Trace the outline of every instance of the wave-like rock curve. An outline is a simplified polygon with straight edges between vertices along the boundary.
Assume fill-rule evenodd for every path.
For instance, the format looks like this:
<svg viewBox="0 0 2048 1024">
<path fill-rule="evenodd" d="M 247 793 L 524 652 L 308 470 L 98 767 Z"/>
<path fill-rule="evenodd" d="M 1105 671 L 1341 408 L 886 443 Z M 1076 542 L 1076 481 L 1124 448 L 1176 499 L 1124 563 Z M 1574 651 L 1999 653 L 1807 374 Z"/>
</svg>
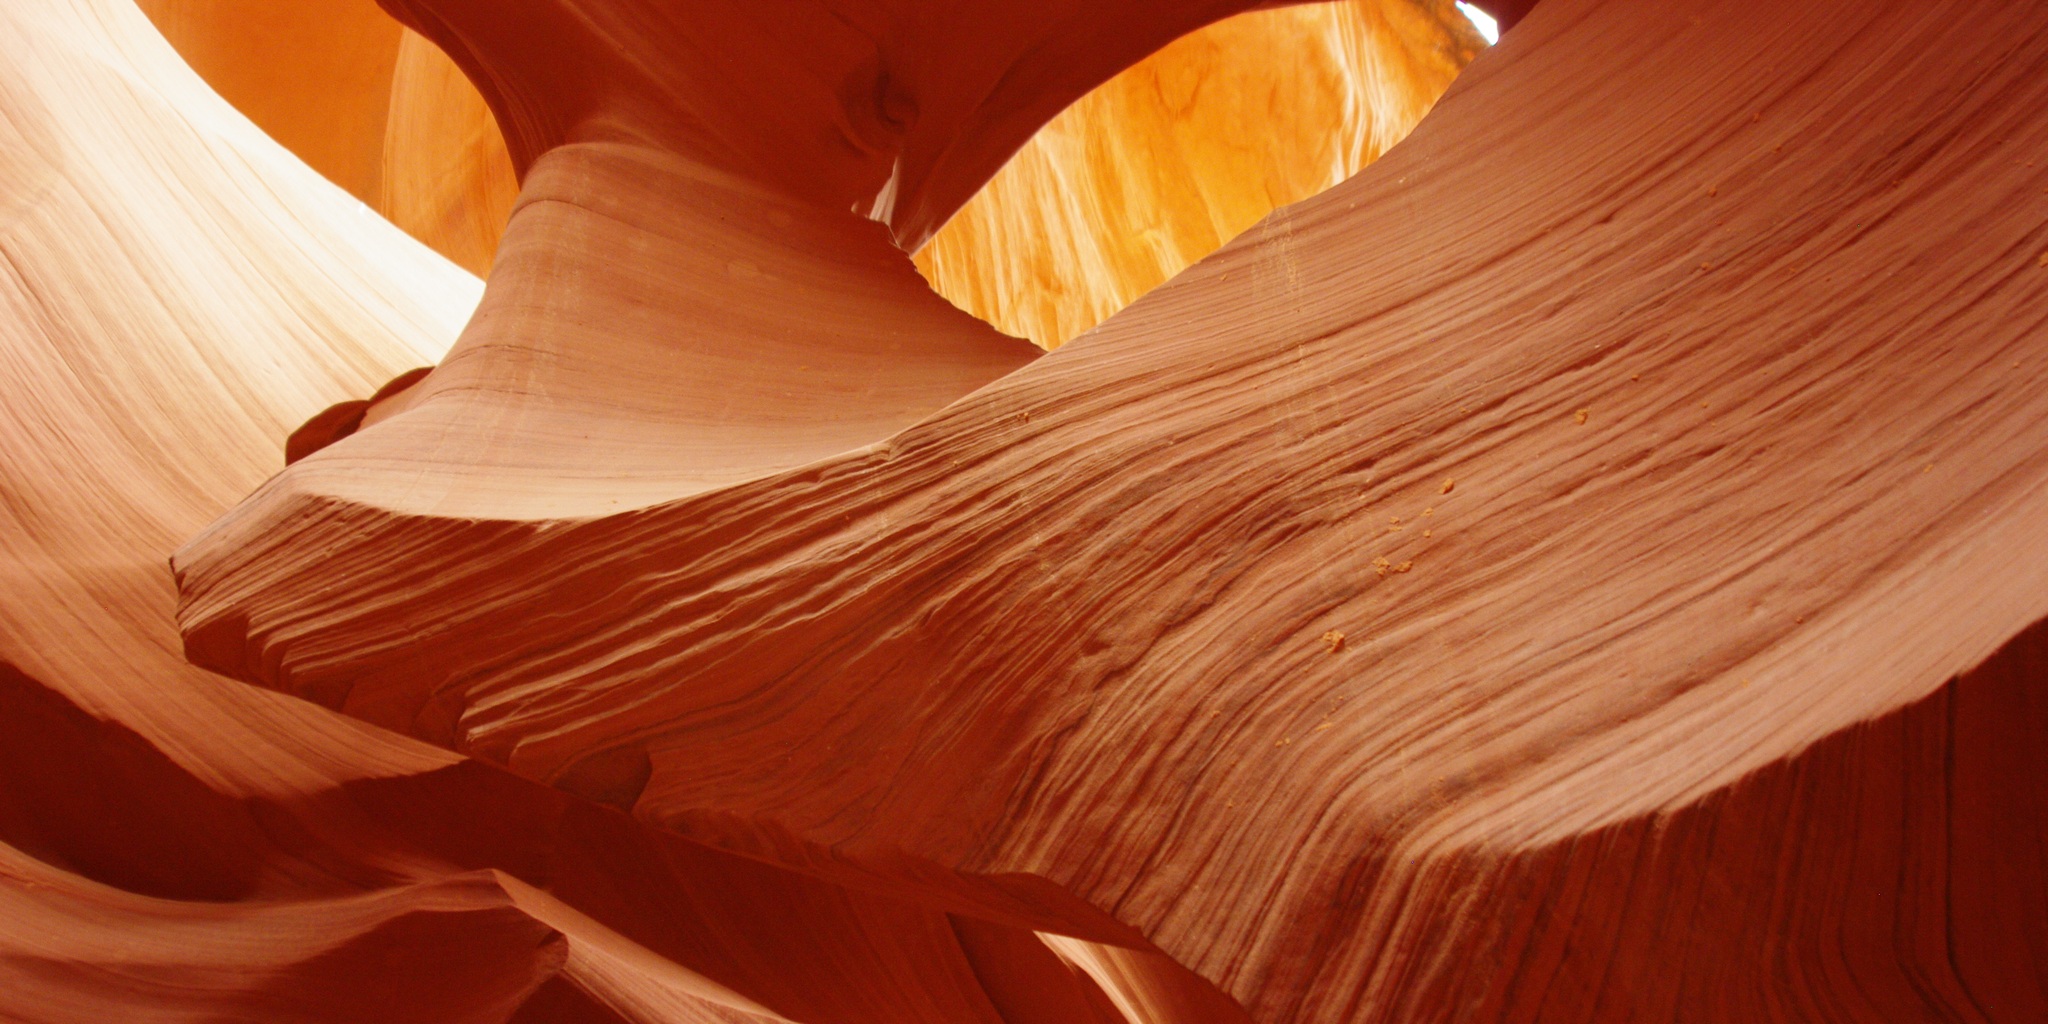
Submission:
<svg viewBox="0 0 2048 1024">
<path fill-rule="evenodd" d="M 1285 210 L 1057 353 L 1035 360 L 918 295 L 896 246 L 915 246 L 1039 123 L 1091 84 L 1224 6 L 847 5 L 813 21 L 745 6 L 407 1 L 402 11 L 485 85 L 528 182 L 482 311 L 442 367 L 196 538 L 177 558 L 185 649 L 199 663 L 472 754 L 714 848 L 840 884 L 1093 945 L 1069 963 L 1165 954 L 1261 1020 L 1561 1019 L 2030 1019 L 2042 1014 L 2040 920 L 2039 657 L 2048 466 L 2042 217 L 2048 182 L 2048 14 L 2034 5 L 1793 4 L 1550 0 L 1468 71 L 1409 140 L 1345 185 Z"/>
</svg>

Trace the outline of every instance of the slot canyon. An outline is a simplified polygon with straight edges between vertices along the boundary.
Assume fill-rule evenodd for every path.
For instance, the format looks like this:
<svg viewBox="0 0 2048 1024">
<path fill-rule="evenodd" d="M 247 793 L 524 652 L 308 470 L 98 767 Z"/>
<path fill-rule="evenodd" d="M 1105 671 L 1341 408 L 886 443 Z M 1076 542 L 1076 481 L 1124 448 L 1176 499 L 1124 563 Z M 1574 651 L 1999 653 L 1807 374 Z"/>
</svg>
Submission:
<svg viewBox="0 0 2048 1024">
<path fill-rule="evenodd" d="M 1266 0 L 4 0 L 0 30 L 0 1020 L 39 1024 L 1486 1024 L 2048 1022 L 2048 6 L 2033 0 Z"/>
</svg>

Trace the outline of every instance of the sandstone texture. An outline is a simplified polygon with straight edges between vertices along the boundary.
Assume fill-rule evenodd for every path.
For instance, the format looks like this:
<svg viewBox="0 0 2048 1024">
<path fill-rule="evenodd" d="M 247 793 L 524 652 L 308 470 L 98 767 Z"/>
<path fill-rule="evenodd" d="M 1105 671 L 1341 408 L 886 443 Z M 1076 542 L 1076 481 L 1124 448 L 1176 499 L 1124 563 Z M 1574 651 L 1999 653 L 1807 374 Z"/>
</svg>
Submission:
<svg viewBox="0 0 2048 1024">
<path fill-rule="evenodd" d="M 204 79 L 267 134 L 401 228 L 474 273 L 486 274 L 518 186 L 497 125 L 483 98 L 441 50 L 393 20 L 371 0 L 284 2 L 277 0 L 137 0 L 165 36 Z"/>
<path fill-rule="evenodd" d="M 929 0 L 415 0 L 287 5 L 28 0 L 0 5 L 0 998 L 7 1021 L 1130 1023 L 2048 1021 L 2048 117 L 2048 8 L 2038 4 L 1573 0 L 1496 6 L 1511 31 L 1483 51 L 1447 4 Z M 1224 83 L 1232 53 L 1264 60 L 1315 37 L 1276 138 L 1309 139 L 1326 103 L 1345 107 L 1313 165 L 1222 159 L 1258 119 L 1227 104 L 1178 120 L 1160 82 Z M 1138 181 L 1135 140 L 1202 123 L 1154 152 L 1215 172 Z M 244 56 L 265 41 L 319 55 L 298 78 Z M 1129 184 L 1127 217 L 1077 202 Z"/>
</svg>

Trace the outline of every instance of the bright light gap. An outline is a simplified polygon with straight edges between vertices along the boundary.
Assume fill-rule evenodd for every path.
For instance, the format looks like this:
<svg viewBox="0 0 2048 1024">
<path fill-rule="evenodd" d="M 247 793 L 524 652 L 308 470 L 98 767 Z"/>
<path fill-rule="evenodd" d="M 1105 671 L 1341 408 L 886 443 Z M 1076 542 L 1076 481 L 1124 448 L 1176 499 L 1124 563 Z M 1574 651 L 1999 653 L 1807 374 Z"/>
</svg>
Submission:
<svg viewBox="0 0 2048 1024">
<path fill-rule="evenodd" d="M 1473 24 L 1490 45 L 1498 42 L 1499 31 L 1497 21 L 1480 9 L 1462 0 L 1457 0 L 1456 5 L 1459 9 Z"/>
</svg>

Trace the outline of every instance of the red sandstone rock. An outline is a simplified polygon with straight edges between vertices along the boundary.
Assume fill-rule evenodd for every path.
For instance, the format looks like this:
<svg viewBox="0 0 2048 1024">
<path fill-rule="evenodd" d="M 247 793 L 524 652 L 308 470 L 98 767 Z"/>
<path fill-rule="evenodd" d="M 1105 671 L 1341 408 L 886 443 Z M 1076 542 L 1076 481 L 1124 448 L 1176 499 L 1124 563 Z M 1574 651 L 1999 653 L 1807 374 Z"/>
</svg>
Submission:
<svg viewBox="0 0 2048 1024">
<path fill-rule="evenodd" d="M 286 433 L 317 411 L 439 356 L 476 300 L 479 283 L 384 224 L 261 135 L 198 82 L 132 6 L 113 0 L 41 0 L 0 10 L 0 365 L 8 392 L 0 412 L 0 928 L 0 1018 L 35 1022 L 193 1020 L 332 1021 L 996 1021 L 1016 1018 L 1017 991 L 985 989 L 982 971 L 1080 974 L 1016 924 L 958 921 L 928 903 L 857 891 L 652 831 L 619 814 L 294 700 L 215 678 L 180 658 L 165 554 L 276 469 Z"/>
<path fill-rule="evenodd" d="M 136 0 L 205 80 L 264 130 L 320 172 L 430 246 L 476 273 L 487 272 L 506 215 L 518 189 L 497 127 L 481 97 L 443 53 L 384 14 L 373 0 Z"/>
<path fill-rule="evenodd" d="M 937 292 L 1004 331 L 1052 348 L 1093 326 L 1248 228 L 1277 207 L 1307 198 L 1350 177 L 1408 134 L 1485 42 L 1462 11 L 1439 0 L 1338 0 L 1247 12 L 1186 35 L 1093 89 L 1044 126 L 913 257 Z"/>
<path fill-rule="evenodd" d="M 0 1013 L 26 1019 L 809 1021 L 2036 1020 L 2048 1017 L 2048 800 L 2039 785 L 2048 726 L 2048 348 L 2044 348 L 2048 13 L 2035 5 L 1549 1 L 1469 71 L 1411 139 L 1347 184 L 1293 207 L 1043 359 L 932 298 L 903 255 L 1067 99 L 1221 8 L 898 4 L 816 21 L 751 4 L 410 1 L 405 13 L 487 85 L 527 180 L 486 300 L 445 361 L 258 489 L 289 429 L 439 354 L 475 285 L 314 178 L 203 90 L 123 2 L 42 0 L 0 11 L 0 226 L 9 592 L 1 593 Z M 467 754 L 468 760 L 178 662 L 161 555 L 246 490 L 257 492 L 178 553 L 178 617 L 194 661 Z"/>
</svg>

